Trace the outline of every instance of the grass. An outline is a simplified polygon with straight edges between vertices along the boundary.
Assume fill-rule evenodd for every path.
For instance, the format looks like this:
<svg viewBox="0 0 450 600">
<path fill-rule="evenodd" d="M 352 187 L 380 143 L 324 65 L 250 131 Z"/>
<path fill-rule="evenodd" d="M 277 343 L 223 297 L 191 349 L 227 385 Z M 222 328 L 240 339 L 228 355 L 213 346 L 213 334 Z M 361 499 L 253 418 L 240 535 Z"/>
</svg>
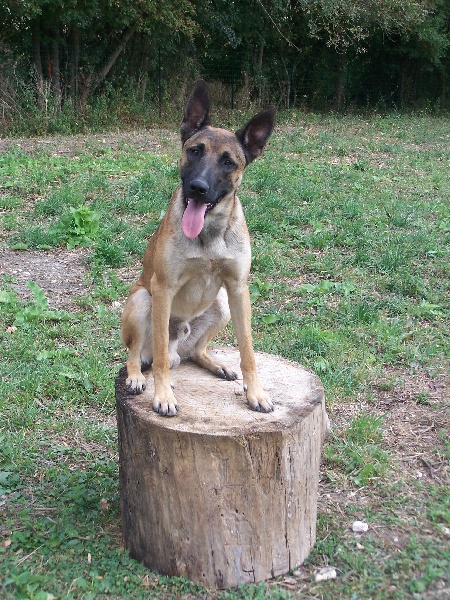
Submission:
<svg viewBox="0 0 450 600">
<path fill-rule="evenodd" d="M 208 595 L 223 598 L 421 598 L 444 597 L 450 587 L 448 531 L 450 527 L 448 415 L 445 411 L 450 350 L 449 337 L 450 292 L 449 121 L 424 117 L 335 118 L 299 115 L 279 126 L 264 157 L 247 168 L 241 194 L 253 242 L 251 288 L 255 348 L 298 361 L 317 372 L 322 379 L 334 428 L 325 445 L 316 546 L 304 566 L 290 578 Z M 126 358 L 118 334 L 120 308 L 131 284 L 123 274 L 137 271 L 147 239 L 156 228 L 177 182 L 178 145 L 172 133 L 150 131 L 144 135 L 161 145 L 144 149 L 131 141 L 112 144 L 112 137 L 92 137 L 69 152 L 59 151 L 57 143 L 38 144 L 14 143 L 0 156 L 0 242 L 4 252 L 16 249 L 15 260 L 22 265 L 4 273 L 0 291 L 0 333 L 2 345 L 0 396 L 0 597 L 29 599 L 122 597 L 193 598 L 208 594 L 201 586 L 183 579 L 158 576 L 131 559 L 121 545 L 118 498 L 118 477 L 113 380 Z M 27 270 L 27 254 L 36 251 L 75 255 L 84 246 L 85 294 L 74 293 L 69 305 L 55 306 L 51 277 L 45 290 L 34 282 L 21 287 L 18 274 Z M 337 580 L 315 583 L 314 571 L 329 564 L 337 568 Z M 365 535 L 352 534 L 351 522 L 364 519 L 371 526 Z M 234 340 L 229 328 L 221 341 Z"/>
</svg>

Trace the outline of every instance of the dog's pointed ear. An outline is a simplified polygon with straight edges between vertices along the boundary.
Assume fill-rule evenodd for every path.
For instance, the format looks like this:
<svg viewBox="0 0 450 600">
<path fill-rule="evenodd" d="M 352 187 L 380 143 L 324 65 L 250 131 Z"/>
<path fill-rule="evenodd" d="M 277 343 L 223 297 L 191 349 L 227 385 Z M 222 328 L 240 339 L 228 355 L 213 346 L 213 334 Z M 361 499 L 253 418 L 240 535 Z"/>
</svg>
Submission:
<svg viewBox="0 0 450 600">
<path fill-rule="evenodd" d="M 181 139 L 183 144 L 190 137 L 195 133 L 210 124 L 210 101 L 206 82 L 200 78 L 195 84 L 188 101 L 180 128 Z"/>
<path fill-rule="evenodd" d="M 235 133 L 244 150 L 247 164 L 251 163 L 254 159 L 261 155 L 265 145 L 269 138 L 273 130 L 275 123 L 276 107 L 271 105 L 267 107 L 255 116 L 244 126 Z"/>
</svg>

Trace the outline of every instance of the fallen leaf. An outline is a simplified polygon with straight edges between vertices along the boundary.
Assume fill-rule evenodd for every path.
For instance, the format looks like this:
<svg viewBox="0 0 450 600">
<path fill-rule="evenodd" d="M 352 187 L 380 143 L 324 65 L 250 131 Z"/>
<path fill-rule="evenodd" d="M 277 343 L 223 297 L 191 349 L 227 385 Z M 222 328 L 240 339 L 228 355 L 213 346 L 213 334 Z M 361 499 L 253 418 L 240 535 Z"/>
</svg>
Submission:
<svg viewBox="0 0 450 600">
<path fill-rule="evenodd" d="M 12 543 L 10 538 L 7 538 L 1 542 L 1 546 L 5 548 L 8 548 L 11 544 Z"/>
</svg>

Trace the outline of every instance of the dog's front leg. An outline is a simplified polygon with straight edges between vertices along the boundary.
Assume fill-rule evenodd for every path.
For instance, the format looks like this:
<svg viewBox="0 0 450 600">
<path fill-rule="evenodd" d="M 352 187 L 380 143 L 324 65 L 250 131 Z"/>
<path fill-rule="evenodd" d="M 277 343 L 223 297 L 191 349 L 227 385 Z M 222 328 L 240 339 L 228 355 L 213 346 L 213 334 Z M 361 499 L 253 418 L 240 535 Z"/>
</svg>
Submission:
<svg viewBox="0 0 450 600">
<path fill-rule="evenodd" d="M 173 416 L 177 414 L 178 406 L 170 384 L 169 332 L 169 323 L 171 308 L 172 296 L 167 286 L 159 282 L 154 274 L 151 285 L 152 297 L 153 360 L 154 393 L 153 406 L 153 410 L 162 415 L 169 416 Z"/>
<path fill-rule="evenodd" d="M 246 283 L 237 282 L 233 282 L 233 284 L 227 287 L 229 305 L 233 326 L 238 343 L 241 360 L 241 368 L 243 376 L 243 383 L 247 393 L 247 398 L 250 408 L 256 411 L 266 412 L 270 412 L 274 410 L 274 405 L 267 393 L 262 389 L 257 373 L 252 342 L 251 327 L 251 308 L 249 292 Z"/>
</svg>

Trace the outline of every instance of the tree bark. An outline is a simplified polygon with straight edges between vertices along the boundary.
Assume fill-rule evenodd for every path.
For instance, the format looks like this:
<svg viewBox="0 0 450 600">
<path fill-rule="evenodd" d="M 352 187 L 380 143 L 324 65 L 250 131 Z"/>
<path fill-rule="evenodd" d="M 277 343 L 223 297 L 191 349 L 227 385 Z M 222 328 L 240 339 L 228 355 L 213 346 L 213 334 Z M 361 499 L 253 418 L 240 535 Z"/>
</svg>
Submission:
<svg viewBox="0 0 450 600">
<path fill-rule="evenodd" d="M 151 372 L 147 375 L 147 388 L 143 395 L 131 396 L 125 391 L 125 368 L 116 381 L 116 394 L 119 440 L 121 509 L 124 541 L 132 556 L 151 568 L 168 575 L 186 576 L 211 587 L 223 588 L 244 583 L 254 583 L 285 573 L 303 563 L 315 541 L 315 533 L 320 455 L 328 421 L 325 410 L 323 388 L 319 379 L 299 365 L 273 356 L 257 353 L 256 359 L 263 385 L 276 402 L 274 413 L 255 413 L 248 408 L 241 381 L 224 381 L 190 363 L 183 363 L 171 372 L 171 378 L 180 408 L 176 418 L 163 418 L 152 411 L 153 378 Z M 215 352 L 239 373 L 239 352 L 226 348 Z"/>
<path fill-rule="evenodd" d="M 73 26 L 71 33 L 71 42 L 72 46 L 71 53 L 71 57 L 70 88 L 70 92 L 72 96 L 72 104 L 74 109 L 78 106 L 78 66 L 80 45 L 79 38 L 79 31 L 77 26 Z"/>
<path fill-rule="evenodd" d="M 258 56 L 257 63 L 259 72 L 263 71 L 262 70 L 263 63 L 264 47 L 264 42 L 261 42 L 258 49 Z"/>
<path fill-rule="evenodd" d="M 145 54 L 144 56 L 142 68 L 142 75 L 140 83 L 140 90 L 141 104 L 145 106 L 145 100 L 148 81 L 149 59 L 149 49 L 147 45 L 146 46 Z"/>
<path fill-rule="evenodd" d="M 338 78 L 335 96 L 334 101 L 334 109 L 340 112 L 344 108 L 346 88 L 345 90 L 345 82 L 347 62 L 347 58 L 346 53 L 339 55 L 338 72 Z"/>
<path fill-rule="evenodd" d="M 60 67 L 59 52 L 59 44 L 57 40 L 53 40 L 52 45 L 52 61 L 51 65 L 52 87 L 55 102 L 54 111 L 57 115 L 61 109 L 61 99 L 62 95 L 61 88 Z"/>
<path fill-rule="evenodd" d="M 263 68 L 264 46 L 265 48 L 264 42 L 261 42 L 258 49 L 257 64 L 257 71 L 258 93 L 258 103 L 261 107 L 263 104 L 264 91 L 263 72 Z"/>
<path fill-rule="evenodd" d="M 33 55 L 33 64 L 35 72 L 36 82 L 35 80 L 37 102 L 39 110 L 43 109 L 45 104 L 44 99 L 44 83 L 41 54 L 41 41 L 40 18 L 36 18 L 32 24 L 32 33 Z"/>
</svg>

